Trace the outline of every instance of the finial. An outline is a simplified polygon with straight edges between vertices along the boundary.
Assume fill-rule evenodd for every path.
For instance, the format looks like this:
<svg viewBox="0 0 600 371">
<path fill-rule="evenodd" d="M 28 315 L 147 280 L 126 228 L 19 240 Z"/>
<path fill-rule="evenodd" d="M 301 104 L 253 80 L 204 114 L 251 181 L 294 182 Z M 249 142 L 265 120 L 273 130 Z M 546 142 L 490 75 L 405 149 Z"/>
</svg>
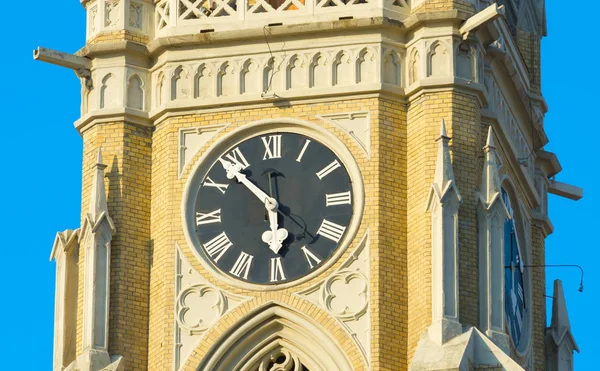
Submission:
<svg viewBox="0 0 600 371">
<path fill-rule="evenodd" d="M 449 141 L 451 138 L 447 136 L 447 131 L 444 118 L 442 120 L 440 130 L 440 136 L 435 140 L 438 141 L 441 139 L 445 139 L 443 140 Z"/>
<path fill-rule="evenodd" d="M 494 150 L 496 149 L 495 142 L 493 136 L 493 129 L 491 125 L 490 125 L 488 129 L 487 139 L 486 140 L 486 144 L 483 149 L 487 152 L 487 151 Z"/>
<path fill-rule="evenodd" d="M 102 164 L 102 152 L 100 147 L 97 153 L 97 158 L 95 166 L 95 171 L 90 198 L 89 208 L 88 212 L 94 222 L 97 222 L 101 214 L 108 211 L 104 181 L 104 171 L 108 165 Z"/>
</svg>

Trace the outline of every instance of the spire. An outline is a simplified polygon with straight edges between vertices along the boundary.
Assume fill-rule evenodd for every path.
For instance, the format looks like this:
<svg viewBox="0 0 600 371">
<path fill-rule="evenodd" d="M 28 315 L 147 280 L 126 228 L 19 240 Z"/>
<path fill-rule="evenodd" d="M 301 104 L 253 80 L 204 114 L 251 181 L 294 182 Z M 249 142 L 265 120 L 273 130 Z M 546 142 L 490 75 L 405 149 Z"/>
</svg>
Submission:
<svg viewBox="0 0 600 371">
<path fill-rule="evenodd" d="M 571 327 L 564 294 L 561 280 L 555 280 L 554 283 L 553 300 L 551 325 L 552 335 L 556 344 L 560 346 L 567 334 L 570 335 L 570 339 L 573 343 L 573 348 L 579 353 L 579 349 L 575 341 L 571 331 Z"/>
<path fill-rule="evenodd" d="M 438 152 L 436 164 L 436 168 L 434 178 L 434 184 L 438 186 L 438 190 L 444 195 L 446 188 L 450 182 L 454 183 L 454 176 L 450 153 L 448 144 L 451 138 L 447 136 L 447 132 L 444 119 L 442 119 L 440 130 L 440 135 L 436 140 L 438 143 Z"/>
<path fill-rule="evenodd" d="M 483 167 L 483 172 L 480 193 L 484 202 L 489 205 L 493 202 L 495 197 L 500 193 L 500 183 L 498 173 L 500 166 L 497 160 L 496 148 L 494 138 L 492 126 L 490 126 L 488 132 L 486 144 L 483 148 L 485 155 L 485 161 Z"/>
<path fill-rule="evenodd" d="M 108 165 L 102 164 L 102 158 L 101 147 L 98 151 L 96 164 L 94 165 L 95 171 L 90 198 L 88 213 L 92 221 L 95 223 L 99 220 L 100 216 L 104 213 L 108 214 L 108 210 L 104 182 L 104 171 Z"/>
</svg>

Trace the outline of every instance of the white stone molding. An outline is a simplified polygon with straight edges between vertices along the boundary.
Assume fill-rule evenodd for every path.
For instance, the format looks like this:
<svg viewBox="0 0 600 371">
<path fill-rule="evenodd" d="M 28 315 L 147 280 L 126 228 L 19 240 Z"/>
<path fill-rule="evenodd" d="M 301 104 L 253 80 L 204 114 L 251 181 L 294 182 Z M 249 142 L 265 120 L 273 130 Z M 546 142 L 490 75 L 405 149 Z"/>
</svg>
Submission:
<svg viewBox="0 0 600 371">
<path fill-rule="evenodd" d="M 461 371 L 486 370 L 526 371 L 521 366 L 475 327 L 470 327 L 462 334 L 442 345 L 432 341 L 425 333 L 421 338 L 417 346 L 415 354 L 409 367 L 409 371 L 422 371 L 457 370 Z"/>
<path fill-rule="evenodd" d="M 463 201 L 455 181 L 450 152 L 448 145 L 450 139 L 447 135 L 444 121 L 442 120 L 440 135 L 437 139 L 438 143 L 438 150 L 434 180 L 430 190 L 426 209 L 431 212 L 432 220 L 432 323 L 429 329 L 429 336 L 436 343 L 443 344 L 462 333 L 462 326 L 459 319 L 458 246 L 458 210 Z"/>
<path fill-rule="evenodd" d="M 516 157 L 519 161 L 521 169 L 527 177 L 529 181 L 533 182 L 533 173 L 535 169 L 535 155 L 532 155 L 532 150 L 521 128 L 523 127 L 514 113 L 512 106 L 507 100 L 502 90 L 496 81 L 493 73 L 489 72 L 485 74 L 484 83 L 487 91 L 488 99 L 488 108 L 483 110 L 482 115 L 496 119 L 509 141 L 510 147 Z"/>
<path fill-rule="evenodd" d="M 347 113 L 325 114 L 317 115 L 318 118 L 335 125 L 339 127 L 347 133 L 360 147 L 369 160 L 371 157 L 371 135 L 370 114 L 368 110 L 363 112 L 351 112 Z"/>
<path fill-rule="evenodd" d="M 194 164 L 185 186 L 181 204 L 181 211 L 182 223 L 186 240 L 193 254 L 212 276 L 232 286 L 248 290 L 274 291 L 286 289 L 300 284 L 313 278 L 334 264 L 354 239 L 358 231 L 364 210 L 364 203 L 365 197 L 362 174 L 356 160 L 345 144 L 335 135 L 321 126 L 308 121 L 288 118 L 275 118 L 250 122 L 230 132 L 219 137 L 212 145 Z M 273 131 L 284 132 L 288 131 L 310 137 L 328 146 L 342 162 L 348 172 L 352 186 L 354 212 L 345 233 L 332 257 L 323 263 L 318 269 L 295 281 L 276 285 L 257 285 L 234 279 L 214 268 L 212 264 L 202 257 L 197 250 L 198 242 L 194 229 L 195 222 L 187 222 L 195 219 L 193 207 L 196 200 L 196 190 L 210 168 L 224 150 L 231 148 L 250 137 L 272 132 Z"/>
<path fill-rule="evenodd" d="M 53 371 L 61 371 L 72 362 L 75 360 L 76 348 L 76 316 L 78 281 L 79 235 L 79 229 L 57 233 L 50 258 L 56 262 L 56 279 L 54 325 L 54 346 Z"/>
<path fill-rule="evenodd" d="M 554 284 L 552 312 L 551 326 L 546 329 L 546 351 L 548 371 L 572 371 L 574 367 L 573 364 L 573 354 L 575 351 L 580 352 L 572 332 L 561 280 L 555 280 Z"/>
<path fill-rule="evenodd" d="M 218 31 L 248 28 L 261 28 L 275 22 L 284 22 L 288 24 L 298 24 L 333 20 L 338 21 L 340 17 L 367 18 L 386 16 L 393 19 L 402 20 L 410 14 L 410 5 L 408 0 L 387 0 L 383 1 L 369 0 L 360 1 L 356 0 L 347 1 L 337 0 L 286 0 L 275 6 L 273 2 L 262 0 L 214 0 L 210 2 L 197 0 L 157 0 L 155 11 L 155 32 L 157 36 L 173 36 L 192 33 L 192 30 L 213 30 Z"/>
<path fill-rule="evenodd" d="M 277 99 L 290 99 L 317 96 L 379 91 L 384 90 L 396 94 L 402 94 L 404 67 L 404 57 L 399 47 L 360 43 L 355 45 L 341 47 L 307 48 L 292 53 L 284 51 L 272 53 L 256 53 L 249 58 L 242 53 L 234 56 L 197 59 L 196 57 L 184 58 L 185 62 L 167 62 L 152 72 L 153 87 L 150 117 L 156 117 L 165 110 L 203 107 L 254 102 L 265 102 L 266 97 Z M 144 84 L 147 79 L 144 74 L 138 73 Z M 167 76 L 173 80 L 170 84 L 165 82 Z M 119 71 L 108 71 L 118 76 Z M 185 94 L 176 89 L 186 89 Z"/>
<path fill-rule="evenodd" d="M 252 311 L 231 326 L 232 330 L 217 339 L 205 358 L 197 368 L 199 370 L 232 370 L 255 371 L 264 357 L 277 351 L 286 350 L 295 357 L 310 370 L 325 370 L 348 371 L 353 370 L 346 355 L 341 349 L 336 339 L 311 318 L 281 304 L 269 302 Z M 280 371 L 276 367 L 273 371 Z"/>
<path fill-rule="evenodd" d="M 144 36 L 151 36 L 154 30 L 151 24 L 151 18 L 153 17 L 154 7 L 152 0 L 82 0 L 87 12 L 87 31 L 86 40 L 89 41 L 93 39 L 101 33 L 123 30 L 131 31 Z"/>
<path fill-rule="evenodd" d="M 252 364 L 253 359 L 248 363 L 252 365 L 248 367 L 245 366 L 241 368 L 242 370 L 255 371 L 302 371 L 307 369 L 307 365 L 301 360 L 301 358 L 292 351 L 282 346 L 277 346 L 272 349 L 268 348 L 264 355 Z M 259 357 L 262 354 L 258 353 Z M 252 358 L 258 358 L 257 356 Z"/>
<path fill-rule="evenodd" d="M 366 47 L 359 51 L 358 56 L 356 60 L 356 84 L 362 84 L 367 83 L 372 81 L 376 81 L 376 76 L 380 73 L 377 65 L 376 52 L 370 47 Z"/>
<path fill-rule="evenodd" d="M 399 87 L 403 85 L 402 72 L 402 67 L 401 58 L 398 52 L 394 49 L 384 48 L 383 51 L 383 57 L 381 67 L 381 80 L 383 84 L 388 84 Z"/>
<path fill-rule="evenodd" d="M 350 334 L 361 351 L 366 363 L 370 365 L 370 303 L 369 232 L 367 231 L 356 248 L 345 262 L 334 272 L 317 284 L 294 294 L 315 303 L 340 322 L 345 330 Z"/>
<path fill-rule="evenodd" d="M 230 124 L 216 124 L 202 127 L 179 129 L 179 154 L 178 158 L 179 178 L 181 178 L 183 171 L 190 161 L 202 148 L 207 143 L 222 130 Z"/>
<path fill-rule="evenodd" d="M 110 294 L 110 258 L 112 237 L 116 231 L 113 221 L 109 215 L 104 182 L 104 171 L 107 166 L 102 163 L 101 151 L 99 149 L 90 196 L 89 210 L 86 215 L 81 230 L 79 242 L 84 249 L 84 287 L 83 310 L 82 353 L 77 359 L 77 366 L 83 370 L 98 370 L 109 365 L 111 360 L 108 354 L 108 325 Z"/>
<path fill-rule="evenodd" d="M 504 295 L 504 222 L 510 215 L 502 199 L 501 192 L 501 186 L 498 173 L 500 167 L 492 129 L 490 125 L 486 144 L 484 148 L 485 156 L 481 185 L 479 190 L 476 194 L 477 202 L 478 237 L 479 253 L 479 327 L 498 347 L 510 355 L 510 339 L 505 330 Z"/>
<path fill-rule="evenodd" d="M 174 347 L 173 370 L 178 371 L 208 330 L 225 314 L 249 299 L 249 298 L 222 291 L 211 284 L 196 271 L 176 243 L 175 297 L 174 312 Z"/>
<path fill-rule="evenodd" d="M 436 78 L 449 76 L 451 71 L 453 71 L 454 58 L 451 55 L 452 48 L 448 45 L 450 44 L 444 40 L 435 40 L 433 41 L 426 41 L 427 53 L 427 72 L 426 76 Z"/>
</svg>

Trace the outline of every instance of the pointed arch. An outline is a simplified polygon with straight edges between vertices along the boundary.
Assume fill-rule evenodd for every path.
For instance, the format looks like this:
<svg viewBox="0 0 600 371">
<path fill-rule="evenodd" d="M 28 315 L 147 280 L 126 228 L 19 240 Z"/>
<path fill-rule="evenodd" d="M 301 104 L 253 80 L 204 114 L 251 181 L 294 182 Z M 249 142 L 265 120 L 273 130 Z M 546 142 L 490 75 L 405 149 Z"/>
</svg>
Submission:
<svg viewBox="0 0 600 371">
<path fill-rule="evenodd" d="M 252 59 L 247 59 L 244 63 L 241 70 L 240 77 L 240 94 L 257 93 L 261 91 L 260 77 L 260 73 L 258 64 L 256 60 Z"/>
<path fill-rule="evenodd" d="M 436 40 L 430 46 L 428 50 L 427 57 L 427 77 L 447 77 L 449 74 L 449 66 L 450 62 L 449 53 L 449 49 L 446 43 Z"/>
<path fill-rule="evenodd" d="M 212 70 L 207 64 L 203 63 L 196 69 L 196 74 L 194 78 L 194 98 L 202 98 L 213 97 L 214 93 L 212 77 Z"/>
<path fill-rule="evenodd" d="M 222 63 L 219 69 L 217 76 L 217 96 L 230 96 L 235 94 L 237 90 L 236 87 L 235 70 L 233 64 L 227 61 Z"/>
<path fill-rule="evenodd" d="M 325 332 L 323 328 L 310 317 L 281 304 L 273 302 L 268 302 L 242 318 L 217 340 L 196 370 L 248 370 L 257 369 L 266 356 L 277 353 L 288 353 L 290 358 L 311 370 L 337 370 L 341 371 L 352 370 L 351 362 L 342 350 L 333 336 Z"/>
<path fill-rule="evenodd" d="M 178 66 L 174 71 L 171 77 L 171 100 L 185 99 L 190 97 L 190 74 L 187 68 L 183 66 Z"/>
<path fill-rule="evenodd" d="M 127 106 L 134 109 L 143 110 L 144 108 L 144 97 L 143 82 L 141 78 L 136 74 L 132 74 L 129 79 L 127 86 Z"/>
<path fill-rule="evenodd" d="M 375 52 L 370 48 L 363 48 L 359 53 L 356 62 L 356 83 L 362 83 L 377 82 L 376 75 L 377 65 L 376 67 Z"/>
<path fill-rule="evenodd" d="M 383 65 L 383 82 L 386 83 L 399 86 L 401 85 L 401 67 L 400 58 L 396 52 L 390 49 L 384 56 Z"/>
<path fill-rule="evenodd" d="M 283 62 L 281 58 L 276 57 L 270 57 L 266 62 L 263 67 L 263 87 L 262 91 L 266 93 L 267 92 L 278 91 L 282 89 L 283 79 L 281 70 L 281 66 Z"/>
<path fill-rule="evenodd" d="M 414 48 L 411 53 L 409 68 L 409 84 L 412 84 L 420 80 L 420 56 L 419 51 L 415 48 Z"/>
<path fill-rule="evenodd" d="M 158 76 L 157 81 L 156 89 L 155 106 L 160 106 L 164 103 L 163 102 L 165 95 L 164 88 L 165 90 L 165 76 L 164 72 L 161 71 Z"/>
<path fill-rule="evenodd" d="M 313 56 L 311 61 L 310 68 L 310 87 L 323 87 L 328 85 L 327 61 L 326 57 L 323 53 L 319 52 Z"/>
<path fill-rule="evenodd" d="M 116 97 L 117 91 L 115 84 L 115 80 L 112 73 L 108 73 L 102 80 L 102 84 L 100 90 L 100 109 L 106 108 L 113 107 L 117 105 L 117 101 Z"/>
<path fill-rule="evenodd" d="M 306 82 L 305 63 L 303 58 L 296 54 L 290 57 L 286 71 L 286 88 L 287 90 L 306 87 Z"/>
<path fill-rule="evenodd" d="M 353 75 L 353 71 L 351 63 L 351 57 L 349 53 L 345 50 L 340 50 L 337 54 L 334 60 L 332 74 L 333 72 L 333 80 L 332 82 L 334 86 L 351 84 L 355 79 Z"/>
</svg>

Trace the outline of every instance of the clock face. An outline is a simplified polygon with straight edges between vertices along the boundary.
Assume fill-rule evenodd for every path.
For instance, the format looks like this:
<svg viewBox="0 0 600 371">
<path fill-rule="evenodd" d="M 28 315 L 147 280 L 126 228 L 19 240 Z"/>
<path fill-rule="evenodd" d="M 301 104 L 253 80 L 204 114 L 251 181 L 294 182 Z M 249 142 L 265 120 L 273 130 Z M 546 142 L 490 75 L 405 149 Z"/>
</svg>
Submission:
<svg viewBox="0 0 600 371">
<path fill-rule="evenodd" d="M 502 193 L 503 200 L 512 218 L 507 218 L 504 224 L 504 236 L 505 282 L 505 310 L 508 327 L 509 332 L 514 344 L 518 349 L 521 340 L 527 307 L 524 280 L 524 271 L 522 257 L 517 235 L 515 216 L 508 194 L 503 188 Z"/>
<path fill-rule="evenodd" d="M 200 255 L 223 273 L 235 279 L 260 285 L 274 285 L 293 281 L 318 269 L 334 254 L 350 223 L 353 212 L 353 195 L 350 177 L 343 163 L 329 148 L 313 139 L 299 134 L 279 132 L 274 132 L 250 138 L 219 154 L 218 160 L 211 164 L 198 188 L 190 192 L 196 195 L 194 209 L 194 244 Z"/>
</svg>

